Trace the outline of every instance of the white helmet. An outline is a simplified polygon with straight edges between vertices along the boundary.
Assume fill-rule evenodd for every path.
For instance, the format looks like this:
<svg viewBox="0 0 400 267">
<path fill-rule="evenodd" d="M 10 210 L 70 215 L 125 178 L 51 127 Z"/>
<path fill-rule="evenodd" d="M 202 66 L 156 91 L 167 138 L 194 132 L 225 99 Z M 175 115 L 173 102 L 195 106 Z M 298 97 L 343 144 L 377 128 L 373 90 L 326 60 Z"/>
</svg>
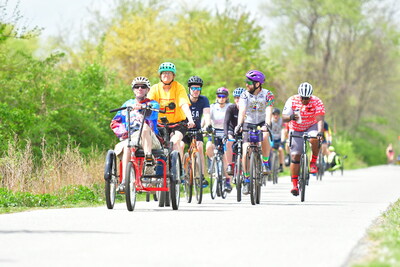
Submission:
<svg viewBox="0 0 400 267">
<path fill-rule="evenodd" d="M 312 93 L 313 93 L 313 89 L 312 85 L 307 82 L 303 82 L 305 83 L 301 83 L 298 88 L 298 94 L 302 97 L 311 97 Z"/>
<path fill-rule="evenodd" d="M 132 84 L 132 88 L 137 84 L 143 84 L 147 86 L 149 89 L 151 86 L 149 79 L 145 77 L 141 76 L 140 76 L 138 77 L 137 77 L 133 80 L 131 86 Z"/>
</svg>

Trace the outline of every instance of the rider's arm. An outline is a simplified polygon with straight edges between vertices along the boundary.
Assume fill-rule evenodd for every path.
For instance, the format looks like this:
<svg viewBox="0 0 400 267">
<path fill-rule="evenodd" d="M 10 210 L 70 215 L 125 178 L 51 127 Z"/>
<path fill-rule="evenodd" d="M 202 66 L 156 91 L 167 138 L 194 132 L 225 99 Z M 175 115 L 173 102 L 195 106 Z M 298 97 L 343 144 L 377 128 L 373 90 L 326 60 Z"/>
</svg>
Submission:
<svg viewBox="0 0 400 267">
<path fill-rule="evenodd" d="M 224 136 L 228 136 L 228 132 L 229 124 L 231 118 L 232 108 L 228 107 L 225 114 L 224 123 L 223 130 L 224 128 Z"/>
<path fill-rule="evenodd" d="M 267 107 L 266 110 L 265 124 L 271 125 L 272 108 L 272 105 L 271 105 Z"/>
<path fill-rule="evenodd" d="M 292 97 L 290 97 L 286 102 L 284 108 L 282 112 L 282 119 L 284 122 L 288 122 L 292 119 L 291 116 L 293 114 L 294 114 L 292 107 Z"/>
<path fill-rule="evenodd" d="M 194 123 L 190 109 L 189 104 L 185 103 L 184 104 L 180 106 L 182 110 L 186 116 L 188 120 L 189 125 L 190 123 L 194 124 Z"/>
<path fill-rule="evenodd" d="M 210 112 L 210 108 L 208 107 L 203 109 L 203 116 L 202 123 L 201 127 L 205 127 L 211 125 Z"/>
<path fill-rule="evenodd" d="M 318 115 L 316 116 L 318 131 L 319 133 L 323 133 L 324 125 L 324 115 Z"/>
</svg>

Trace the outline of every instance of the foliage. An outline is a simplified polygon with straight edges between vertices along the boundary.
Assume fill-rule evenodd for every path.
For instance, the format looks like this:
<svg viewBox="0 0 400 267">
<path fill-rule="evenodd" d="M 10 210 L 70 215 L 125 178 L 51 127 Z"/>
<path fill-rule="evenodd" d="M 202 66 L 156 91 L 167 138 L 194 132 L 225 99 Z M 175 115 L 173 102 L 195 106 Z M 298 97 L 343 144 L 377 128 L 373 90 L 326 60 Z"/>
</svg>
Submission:
<svg viewBox="0 0 400 267">
<path fill-rule="evenodd" d="M 367 259 L 362 262 L 353 265 L 358 267 L 365 266 L 400 266 L 400 254 L 399 250 L 400 244 L 400 200 L 399 200 L 391 206 L 380 218 L 380 222 L 369 231 L 368 236 L 374 242 L 375 246 L 371 249 L 370 254 Z"/>
</svg>

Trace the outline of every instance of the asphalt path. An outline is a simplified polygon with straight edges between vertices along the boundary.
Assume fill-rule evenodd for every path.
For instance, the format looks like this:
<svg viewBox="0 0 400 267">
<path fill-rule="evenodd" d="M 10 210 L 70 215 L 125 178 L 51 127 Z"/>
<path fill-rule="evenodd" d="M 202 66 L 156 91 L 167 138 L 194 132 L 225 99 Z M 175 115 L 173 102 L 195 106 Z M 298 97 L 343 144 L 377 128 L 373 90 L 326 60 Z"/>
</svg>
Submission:
<svg viewBox="0 0 400 267">
<path fill-rule="evenodd" d="M 400 198 L 400 166 L 379 166 L 364 169 L 348 171 L 342 176 L 338 173 L 325 175 L 321 182 L 312 177 L 306 192 L 306 201 L 301 203 L 299 197 L 291 196 L 290 177 L 281 177 L 277 185 L 269 183 L 262 190 L 261 203 L 255 206 L 251 205 L 249 197 L 245 195 L 241 203 L 236 202 L 236 189 L 225 199 L 211 200 L 210 195 L 205 195 L 203 204 L 186 203 L 183 198 L 178 211 L 173 211 L 171 207 L 159 208 L 156 202 L 137 202 L 135 211 L 128 212 L 124 203 L 116 205 L 115 210 L 107 210 L 106 207 L 40 210 L 0 215 L 0 266 L 109 266 L 113 265 L 128 266 L 343 266 L 349 266 L 349 260 L 357 249 L 357 245 L 373 222 L 393 203 Z"/>
</svg>

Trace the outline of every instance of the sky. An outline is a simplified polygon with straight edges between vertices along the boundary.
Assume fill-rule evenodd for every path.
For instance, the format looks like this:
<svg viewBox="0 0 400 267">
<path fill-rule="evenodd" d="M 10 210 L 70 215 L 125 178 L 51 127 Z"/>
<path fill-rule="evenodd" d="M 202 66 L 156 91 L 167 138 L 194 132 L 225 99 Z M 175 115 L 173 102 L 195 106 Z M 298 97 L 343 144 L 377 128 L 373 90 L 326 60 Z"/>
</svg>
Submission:
<svg viewBox="0 0 400 267">
<path fill-rule="evenodd" d="M 57 35 L 64 30 L 70 29 L 81 30 L 85 22 L 88 21 L 90 13 L 89 10 L 94 8 L 99 10 L 106 15 L 108 5 L 112 4 L 113 0 L 9 0 L 9 6 L 15 6 L 19 1 L 19 9 L 26 25 L 33 26 L 37 26 L 43 29 L 41 36 L 43 38 Z M 229 0 L 234 4 L 238 4 L 245 5 L 252 14 L 261 18 L 262 25 L 268 27 L 266 18 L 260 14 L 258 10 L 259 5 L 266 0 Z M 177 0 L 179 1 L 202 6 L 210 9 L 214 9 L 214 7 L 223 8 L 225 4 L 225 0 Z"/>
</svg>

